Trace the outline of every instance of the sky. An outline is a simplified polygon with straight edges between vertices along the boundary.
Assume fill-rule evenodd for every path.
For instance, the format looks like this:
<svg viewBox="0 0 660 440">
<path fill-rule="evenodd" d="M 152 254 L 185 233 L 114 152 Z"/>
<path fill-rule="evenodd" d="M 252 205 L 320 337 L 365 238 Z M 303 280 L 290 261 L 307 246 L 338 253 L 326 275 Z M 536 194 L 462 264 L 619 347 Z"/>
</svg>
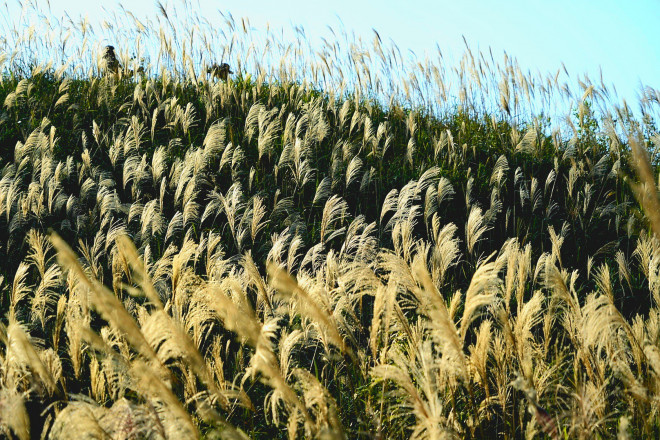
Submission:
<svg viewBox="0 0 660 440">
<path fill-rule="evenodd" d="M 660 90 L 660 0 L 611 1 L 559 0 L 551 1 L 529 0 L 508 0 L 490 1 L 478 0 L 452 1 L 438 0 L 378 1 L 334 0 L 330 2 L 291 0 L 257 0 L 243 1 L 193 0 L 194 7 L 204 14 L 216 16 L 218 10 L 231 13 L 236 20 L 247 16 L 253 28 L 290 29 L 292 25 L 302 25 L 312 39 L 328 34 L 327 25 L 363 36 L 366 41 L 372 41 L 374 28 L 383 40 L 393 40 L 402 51 L 411 51 L 421 58 L 426 53 L 436 53 L 436 43 L 446 60 L 459 60 L 465 48 L 464 37 L 472 50 L 492 51 L 499 60 L 504 52 L 517 59 L 523 71 L 554 73 L 564 64 L 573 80 L 584 74 L 599 81 L 601 68 L 605 85 L 615 85 L 618 96 L 632 102 L 637 101 L 641 84 Z M 150 0 L 126 2 L 111 1 L 50 0 L 51 10 L 58 16 L 66 11 L 73 17 L 87 15 L 92 22 L 105 16 L 103 9 L 112 10 L 122 5 L 139 17 L 157 15 L 157 2 Z"/>
</svg>

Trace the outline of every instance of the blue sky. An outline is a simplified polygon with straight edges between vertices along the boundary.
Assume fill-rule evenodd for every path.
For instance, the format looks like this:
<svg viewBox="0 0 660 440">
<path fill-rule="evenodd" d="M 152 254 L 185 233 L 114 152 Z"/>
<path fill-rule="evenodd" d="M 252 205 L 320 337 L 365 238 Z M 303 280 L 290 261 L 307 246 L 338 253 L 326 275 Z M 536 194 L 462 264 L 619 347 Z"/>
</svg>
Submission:
<svg viewBox="0 0 660 440">
<path fill-rule="evenodd" d="M 375 28 L 384 40 L 392 39 L 402 50 L 411 50 L 421 57 L 426 53 L 435 53 L 437 43 L 447 61 L 458 60 L 464 49 L 463 36 L 472 49 L 492 50 L 497 60 L 504 51 L 516 58 L 524 70 L 545 73 L 555 72 L 564 63 L 573 80 L 586 72 L 593 80 L 599 78 L 601 66 L 605 85 L 615 84 L 619 97 L 635 103 L 640 84 L 660 89 L 660 0 L 639 0 L 631 2 L 605 0 L 597 1 L 564 0 L 552 1 L 524 0 L 508 1 L 453 0 L 365 1 L 335 0 L 331 2 L 271 0 L 227 1 L 193 0 L 193 6 L 207 16 L 216 16 L 218 10 L 231 13 L 235 18 L 248 17 L 252 26 L 258 29 L 266 27 L 289 29 L 292 24 L 303 25 L 311 39 L 328 34 L 327 25 L 352 31 L 370 41 Z M 107 10 L 119 9 L 120 4 L 138 16 L 155 15 L 157 10 L 156 1 L 112 2 L 99 2 L 72 0 L 50 0 L 51 9 L 58 16 L 67 11 L 73 17 L 86 14 L 92 22 L 104 16 L 103 7 Z"/>
</svg>

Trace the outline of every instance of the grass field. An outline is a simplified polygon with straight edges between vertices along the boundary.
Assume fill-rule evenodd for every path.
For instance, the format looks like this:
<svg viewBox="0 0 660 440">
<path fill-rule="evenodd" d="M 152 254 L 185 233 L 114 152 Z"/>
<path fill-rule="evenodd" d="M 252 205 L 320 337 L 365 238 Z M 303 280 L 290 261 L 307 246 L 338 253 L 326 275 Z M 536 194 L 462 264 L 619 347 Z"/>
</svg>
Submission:
<svg viewBox="0 0 660 440">
<path fill-rule="evenodd" d="M 660 209 L 657 192 L 660 92 L 647 88 L 634 110 L 614 100 L 606 87 L 585 78 L 570 86 L 553 73 L 544 78 L 522 74 L 515 61 L 467 51 L 457 67 L 447 68 L 441 60 L 409 63 L 376 36 L 364 45 L 341 36 L 313 51 L 301 33 L 294 43 L 255 36 L 247 24 L 227 19 L 220 30 L 191 11 L 173 17 L 164 8 L 151 24 L 134 20 L 129 14 L 99 31 L 82 22 L 57 22 L 50 16 L 3 32 L 0 41 L 0 339 L 0 432 L 9 438 L 88 439 L 291 438 L 358 439 L 521 438 L 658 438 L 660 429 Z M 208 65 L 228 61 L 234 73 L 226 81 L 206 75 Z M 115 46 L 120 67 L 114 73 L 104 58 L 104 39 Z"/>
</svg>

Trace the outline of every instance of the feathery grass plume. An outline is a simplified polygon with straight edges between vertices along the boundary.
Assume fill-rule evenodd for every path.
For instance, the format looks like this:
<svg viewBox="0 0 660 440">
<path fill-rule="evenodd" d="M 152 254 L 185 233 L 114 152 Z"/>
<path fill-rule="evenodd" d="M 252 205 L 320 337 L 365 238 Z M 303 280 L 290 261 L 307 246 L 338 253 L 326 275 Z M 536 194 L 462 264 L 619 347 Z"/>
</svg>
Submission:
<svg viewBox="0 0 660 440">
<path fill-rule="evenodd" d="M 190 231 L 193 228 L 198 228 L 200 221 L 200 205 L 196 202 L 194 200 L 196 194 L 193 193 L 183 207 L 183 227 L 186 231 Z"/>
<path fill-rule="evenodd" d="M 489 306 L 495 302 L 497 298 L 497 293 L 501 288 L 501 281 L 498 276 L 498 265 L 496 261 L 488 262 L 490 257 L 478 265 L 473 275 L 466 293 L 463 313 L 460 321 L 459 334 L 462 340 L 465 340 L 467 330 L 471 324 L 477 318 L 476 312 L 483 307 Z"/>
<path fill-rule="evenodd" d="M 39 272 L 40 280 L 31 299 L 32 310 L 31 314 L 33 322 L 38 319 L 41 324 L 42 329 L 45 329 L 48 312 L 57 305 L 56 288 L 60 285 L 59 281 L 61 274 L 58 267 L 50 265 L 53 256 L 46 256 L 52 249 L 45 235 L 41 234 L 32 228 L 28 234 L 27 240 L 30 247 L 30 251 L 27 256 L 27 260 L 32 262 Z"/>
<path fill-rule="evenodd" d="M 306 185 L 310 183 L 314 180 L 316 173 L 316 169 L 311 167 L 311 162 L 308 158 L 291 162 L 287 164 L 291 172 L 293 179 L 295 183 L 295 190 L 302 191 Z M 300 144 L 299 139 L 295 143 Z"/>
<path fill-rule="evenodd" d="M 576 290 L 574 284 L 578 274 L 574 272 L 571 277 L 566 271 L 560 271 L 554 264 L 550 264 L 546 261 L 543 268 L 544 276 L 543 280 L 545 287 L 552 291 L 556 297 L 568 306 L 568 311 L 574 320 L 579 321 L 582 319 L 582 312 Z"/>
<path fill-rule="evenodd" d="M 197 348 L 186 332 L 166 313 L 162 310 L 158 310 L 150 315 L 141 327 L 142 332 L 149 343 L 153 347 L 157 347 L 157 353 L 162 364 L 167 364 L 170 360 L 179 359 L 186 365 L 190 365 L 197 376 L 225 409 L 229 406 L 229 402 L 213 380 L 207 365 Z"/>
<path fill-rule="evenodd" d="M 586 299 L 582 308 L 581 336 L 583 342 L 587 347 L 596 349 L 598 354 L 607 349 L 611 338 L 614 332 L 620 328 L 619 324 L 613 316 L 609 301 L 606 295 L 591 294 Z"/>
<path fill-rule="evenodd" d="M 164 243 L 170 243 L 178 238 L 182 235 L 184 228 L 184 223 L 183 214 L 178 210 L 171 218 L 168 225 L 164 239 Z M 202 217 L 202 224 L 206 218 L 203 216 L 207 215 L 207 211 L 205 211 Z M 211 206 L 210 204 L 206 206 Z"/>
<path fill-rule="evenodd" d="M 391 288 L 395 285 L 392 283 L 385 287 L 381 283 L 374 292 L 374 301 L 372 319 L 369 333 L 370 337 L 369 344 L 372 353 L 372 357 L 376 359 L 376 353 L 379 353 L 378 346 L 379 336 L 381 332 L 383 317 L 385 318 L 385 330 L 382 339 L 385 350 L 380 351 L 382 357 L 387 353 L 389 333 L 389 321 L 392 315 L 390 311 L 392 306 L 395 290 Z M 383 363 L 383 358 L 379 360 Z"/>
<path fill-rule="evenodd" d="M 155 236 L 160 236 L 165 229 L 165 220 L 160 211 L 158 204 L 158 200 L 150 200 L 143 208 L 140 219 L 141 227 L 140 233 L 142 237 Z"/>
<path fill-rule="evenodd" d="M 370 234 L 377 228 L 375 223 L 366 224 L 364 216 L 360 215 L 351 222 L 347 229 L 346 235 L 339 254 L 339 259 L 347 258 L 358 259 L 365 262 L 373 261 L 376 257 L 377 251 L 377 240 Z"/>
<path fill-rule="evenodd" d="M 342 222 L 344 219 L 348 206 L 347 202 L 337 195 L 333 195 L 325 204 L 320 225 L 320 237 L 322 243 L 326 243 L 336 237 L 344 233 L 346 227 L 337 228 L 337 223 Z"/>
<path fill-rule="evenodd" d="M 437 203 L 439 207 L 445 201 L 451 200 L 455 192 L 451 183 L 446 177 L 440 177 L 437 186 Z"/>
<path fill-rule="evenodd" d="M 47 237 L 34 229 L 32 229 L 28 232 L 27 241 L 30 247 L 30 251 L 27 257 L 28 261 L 31 261 L 33 265 L 37 268 L 41 277 L 44 277 L 52 257 L 48 257 L 47 255 L 52 248 L 48 242 Z"/>
<path fill-rule="evenodd" d="M 83 338 L 83 332 L 89 327 L 91 320 L 91 315 L 89 309 L 88 291 L 78 284 L 70 272 L 67 276 L 67 285 L 69 292 L 69 299 L 62 302 L 64 310 L 64 329 L 68 340 L 67 349 L 75 377 L 79 378 L 83 365 L 83 355 L 84 351 Z M 58 302 L 58 313 L 60 304 Z M 58 316 L 58 320 L 63 318 Z"/>
<path fill-rule="evenodd" d="M 522 304 L 527 281 L 530 277 L 534 281 L 531 275 L 532 261 L 532 247 L 530 243 L 527 243 L 524 248 L 518 250 L 517 282 L 516 297 L 518 304 Z"/>
<path fill-rule="evenodd" d="M 289 244 L 289 247 L 287 253 L 286 269 L 291 273 L 295 270 L 295 266 L 297 265 L 299 257 L 298 250 L 303 244 L 302 238 L 298 235 L 296 235 Z"/>
<path fill-rule="evenodd" d="M 416 278 L 421 283 L 421 288 L 416 288 L 414 292 L 420 305 L 419 311 L 428 317 L 434 340 L 438 343 L 442 350 L 443 360 L 447 366 L 451 365 L 450 378 L 454 380 L 457 378 L 466 379 L 467 372 L 466 368 L 467 364 L 463 348 L 464 335 L 458 330 L 444 299 L 433 283 L 422 259 L 417 257 L 412 268 Z"/>
<path fill-rule="evenodd" d="M 513 294 L 517 279 L 518 266 L 519 262 L 518 256 L 519 256 L 517 243 L 517 239 L 513 239 L 511 240 L 507 240 L 502 247 L 501 256 L 506 255 L 506 273 L 504 285 L 504 306 L 508 311 L 510 307 L 511 298 Z M 520 307 L 520 303 L 517 305 Z"/>
<path fill-rule="evenodd" d="M 98 376 L 94 378 L 96 390 L 99 394 L 106 394 L 115 400 L 122 397 L 135 388 L 133 378 L 129 375 L 130 363 L 133 356 L 127 343 L 116 330 L 106 326 L 102 328 L 99 335 L 89 327 L 80 328 L 81 338 L 85 341 L 86 347 L 95 351 L 94 359 L 99 363 L 99 369 Z M 90 375 L 93 369 L 93 362 L 90 362 Z"/>
<path fill-rule="evenodd" d="M 241 262 L 246 274 L 246 287 L 255 287 L 257 291 L 259 300 L 266 306 L 266 310 L 270 315 L 273 311 L 273 306 L 268 287 L 262 278 L 256 265 L 250 253 L 248 252 L 243 257 Z"/>
<path fill-rule="evenodd" d="M 416 251 L 421 254 L 420 247 L 424 247 L 424 255 L 427 255 L 427 246 L 423 241 L 415 239 L 413 232 L 416 223 L 414 219 L 404 219 L 396 224 L 392 230 L 392 240 L 395 253 L 402 258 L 407 263 L 413 260 Z"/>
<path fill-rule="evenodd" d="M 143 404 L 139 405 L 135 404 L 124 398 L 122 398 L 113 403 L 112 407 L 103 412 L 99 420 L 99 424 L 107 434 L 112 438 L 119 437 L 130 438 L 134 437 L 141 438 L 166 439 L 165 429 L 160 419 L 153 406 Z"/>
<path fill-rule="evenodd" d="M 470 176 L 471 172 L 471 167 L 468 170 L 468 178 L 466 183 L 464 192 L 465 196 L 465 205 L 467 209 L 471 209 L 474 201 L 474 196 L 473 192 L 474 184 L 474 177 Z"/>
<path fill-rule="evenodd" d="M 314 415 L 314 426 L 311 430 L 317 434 L 320 438 L 324 438 L 340 440 L 346 438 L 342 424 L 339 416 L 337 404 L 335 400 L 326 388 L 319 381 L 312 373 L 300 368 L 293 370 L 293 376 L 295 376 L 303 391 L 303 397 L 306 408 Z"/>
<path fill-rule="evenodd" d="M 256 103 L 251 106 L 246 118 L 245 127 L 245 134 L 249 143 L 252 140 L 259 128 L 259 122 L 260 116 L 266 110 L 264 105 L 260 103 Z"/>
<path fill-rule="evenodd" d="M 338 324 L 333 312 L 322 307 L 287 273 L 282 269 L 268 264 L 267 269 L 269 277 L 269 283 L 282 295 L 286 298 L 294 301 L 295 309 L 303 316 L 318 324 L 321 332 L 326 333 L 328 338 L 331 343 L 341 350 L 341 352 L 350 356 L 355 360 L 352 349 L 347 345 L 339 330 Z"/>
<path fill-rule="evenodd" d="M 270 341 L 274 337 L 273 332 L 276 328 L 276 321 L 272 320 L 268 321 L 263 324 L 257 320 L 238 285 L 233 280 L 225 280 L 219 285 L 210 285 L 205 288 L 206 293 L 205 297 L 210 307 L 219 315 L 227 329 L 235 332 L 246 342 L 256 350 L 250 361 L 250 366 L 246 372 L 244 377 L 255 376 L 258 372 L 263 375 L 262 380 L 275 391 L 267 396 L 266 407 L 270 406 L 271 414 L 275 423 L 279 423 L 278 404 L 282 402 L 287 405 L 290 419 L 295 420 L 301 415 L 307 427 L 311 422 L 303 404 L 288 384 L 280 369 Z M 236 292 L 231 298 L 224 293 L 225 289 Z M 238 301 L 237 305 L 234 301 Z"/>
<path fill-rule="evenodd" d="M 431 185 L 427 188 L 424 200 L 424 219 L 427 230 L 429 229 L 428 220 L 435 214 L 437 214 L 438 207 L 436 193 L 437 195 L 437 189 L 435 185 Z"/>
<path fill-rule="evenodd" d="M 393 251 L 381 250 L 378 255 L 378 269 L 382 270 L 385 275 L 385 280 L 388 282 L 394 282 L 399 285 L 401 289 L 405 289 L 406 291 L 413 292 L 416 287 L 416 280 L 409 264 L 410 260 L 406 260 L 404 256 L 400 253 L 398 254 Z M 414 248 L 413 246 L 411 249 L 411 254 Z M 413 255 L 410 255 L 411 261 Z"/>
<path fill-rule="evenodd" d="M 218 206 L 224 213 L 227 218 L 228 224 L 236 245 L 240 251 L 240 246 L 238 240 L 239 215 L 245 210 L 245 204 L 243 200 L 243 193 L 239 183 L 234 183 L 227 191 L 226 196 L 218 193 L 214 194 L 219 202 Z"/>
<path fill-rule="evenodd" d="M 291 240 L 291 236 L 290 231 L 288 226 L 281 232 L 272 234 L 271 239 L 272 244 L 266 258 L 266 262 L 271 262 L 277 265 L 283 265 L 284 255 L 286 249 L 287 243 Z"/>
<path fill-rule="evenodd" d="M 0 416 L 0 433 L 4 434 L 8 438 L 12 438 L 12 434 L 20 440 L 27 440 L 31 438 L 30 433 L 30 421 L 25 406 L 23 396 L 15 390 L 5 387 L 0 392 L 0 406 L 2 409 L 2 416 Z"/>
<path fill-rule="evenodd" d="M 227 126 L 228 122 L 227 119 L 223 119 L 212 124 L 207 131 L 203 142 L 205 162 L 208 164 L 214 163 L 216 159 L 220 156 L 225 147 Z"/>
<path fill-rule="evenodd" d="M 631 274 L 629 265 L 627 260 L 622 250 L 618 250 L 615 255 L 615 259 L 618 267 L 619 281 L 623 288 L 623 280 L 625 280 L 629 288 L 632 289 Z"/>
<path fill-rule="evenodd" d="M 621 329 L 622 333 L 625 334 L 627 340 L 630 347 L 630 353 L 635 361 L 637 368 L 638 374 L 642 375 L 642 365 L 649 364 L 643 347 L 644 343 L 643 339 L 638 337 L 639 333 L 636 333 L 631 325 L 621 313 L 614 303 L 611 285 L 609 285 L 609 268 L 605 265 L 599 276 L 598 284 L 602 284 L 602 289 L 605 295 L 603 295 L 606 299 L 608 304 L 610 317 L 613 327 Z"/>
<path fill-rule="evenodd" d="M 506 181 L 506 176 L 509 170 L 509 166 L 508 161 L 505 155 L 500 155 L 496 162 L 491 175 L 490 181 L 491 185 L 494 183 L 496 184 L 497 188 L 501 188 L 502 184 Z"/>
<path fill-rule="evenodd" d="M 384 230 L 390 230 L 398 223 L 404 221 L 414 221 L 422 208 L 414 203 L 420 199 L 420 193 L 417 191 L 419 183 L 413 180 L 408 183 L 398 192 L 394 189 L 388 194 L 381 210 L 381 221 L 385 214 L 392 210 L 396 211 L 385 226 Z"/>
<path fill-rule="evenodd" d="M 605 394 L 605 385 L 600 386 L 590 382 L 586 382 L 578 387 L 574 395 L 574 399 L 571 415 L 572 420 L 568 431 L 569 435 L 576 435 L 582 438 L 592 437 L 595 435 L 604 435 L 602 425 L 607 421 Z"/>
<path fill-rule="evenodd" d="M 236 284 L 236 281 L 231 279 L 225 279 L 217 283 L 209 284 L 202 289 L 207 293 L 204 297 L 208 303 L 209 307 L 216 312 L 222 321 L 225 328 L 236 333 L 249 344 L 254 347 L 258 341 L 262 325 L 255 316 L 253 311 L 247 302 L 243 294 L 240 286 Z M 229 292 L 228 296 L 225 292 Z"/>
<path fill-rule="evenodd" d="M 552 247 L 551 260 L 550 264 L 554 264 L 554 261 L 558 261 L 560 268 L 563 268 L 561 256 L 561 248 L 565 238 L 564 227 L 558 236 L 555 231 L 553 226 L 549 226 L 548 229 Z"/>
<path fill-rule="evenodd" d="M 256 243 L 256 239 L 258 234 L 267 226 L 269 221 L 267 220 L 262 221 L 267 212 L 266 207 L 260 197 L 254 196 L 252 200 L 250 228 L 250 236 L 252 241 L 253 247 Z"/>
<path fill-rule="evenodd" d="M 523 299 L 526 283 L 530 276 L 531 262 L 531 246 L 528 244 L 521 250 L 516 238 L 506 241 L 502 248 L 499 259 L 506 262 L 506 274 L 504 282 L 504 305 L 508 312 L 510 308 L 511 298 L 515 295 L 518 313 L 524 303 Z"/>
<path fill-rule="evenodd" d="M 56 380 L 43 362 L 33 344 L 29 335 L 22 329 L 20 324 L 11 318 L 7 327 L 3 325 L 0 327 L 6 347 L 5 359 L 6 365 L 5 369 L 7 378 L 9 382 L 18 382 L 27 380 L 39 386 L 38 390 L 42 390 L 52 396 L 57 390 L 57 385 Z M 38 382 L 34 380 L 29 379 L 38 379 Z"/>
<path fill-rule="evenodd" d="M 399 197 L 399 191 L 396 189 L 392 189 L 386 196 L 381 208 L 380 221 L 382 224 L 383 219 L 388 212 L 395 211 L 397 205 L 397 201 Z"/>
<path fill-rule="evenodd" d="M 434 244 L 430 258 L 431 274 L 433 280 L 436 285 L 442 285 L 444 281 L 448 269 L 458 264 L 460 260 L 459 240 L 455 235 L 458 227 L 451 222 L 440 229 L 440 221 L 438 216 L 434 213 L 432 221 L 432 236 Z"/>
<path fill-rule="evenodd" d="M 304 347 L 303 343 L 305 342 L 306 334 L 300 330 L 295 330 L 284 335 L 280 338 L 278 346 L 279 352 L 278 359 L 282 373 L 286 380 L 289 380 L 294 370 L 295 360 L 295 356 L 297 349 Z"/>
<path fill-rule="evenodd" d="M 469 361 L 475 370 L 475 375 L 474 380 L 481 385 L 484 389 L 487 397 L 489 397 L 488 370 L 488 359 L 491 351 L 492 341 L 492 320 L 484 320 L 481 324 L 476 334 L 476 340 L 474 344 L 469 347 Z"/>
<path fill-rule="evenodd" d="M 529 410 L 534 416 L 534 422 L 538 424 L 544 433 L 554 440 L 559 439 L 560 430 L 556 421 L 544 408 L 540 406 L 537 400 L 537 391 L 529 385 L 527 380 L 519 376 L 512 384 L 513 387 L 523 392 L 528 401 L 530 406 Z"/>
<path fill-rule="evenodd" d="M 325 259 L 325 255 L 324 251 L 325 247 L 323 243 L 318 243 L 310 248 L 307 252 L 303 258 L 300 263 L 300 271 L 306 270 L 307 265 L 311 266 L 309 270 L 313 273 L 321 269 L 323 263 Z"/>
<path fill-rule="evenodd" d="M 532 378 L 534 362 L 534 337 L 532 333 L 533 328 L 540 324 L 542 317 L 542 307 L 545 299 L 543 293 L 538 289 L 532 297 L 524 304 L 518 303 L 518 311 L 513 326 L 513 333 L 515 340 L 519 367 L 524 377 L 531 380 Z"/>
<path fill-rule="evenodd" d="M 155 407 L 159 418 L 165 429 L 166 438 L 195 438 L 199 436 L 198 431 L 188 413 L 166 384 L 158 378 L 158 372 L 153 370 L 150 365 L 141 361 L 135 361 L 132 366 L 130 373 L 140 385 L 140 390 L 152 399 L 152 403 Z"/>
<path fill-rule="evenodd" d="M 197 246 L 192 238 L 186 237 L 182 247 L 178 252 L 173 253 L 171 263 L 171 298 L 168 299 L 167 309 L 171 308 L 173 310 L 172 314 L 178 318 L 184 317 L 184 310 L 189 302 L 189 298 L 192 292 L 196 288 L 201 284 L 200 278 L 195 274 L 193 268 L 188 265 L 195 257 Z"/>
<path fill-rule="evenodd" d="M 614 294 L 613 287 L 611 283 L 611 275 L 609 267 L 606 262 L 597 268 L 594 278 L 599 291 L 607 295 L 610 301 L 614 301 Z"/>
<path fill-rule="evenodd" d="M 629 431 L 630 419 L 628 416 L 622 416 L 619 420 L 619 424 L 617 432 L 617 440 L 628 440 L 630 439 L 628 431 Z"/>
<path fill-rule="evenodd" d="M 422 173 L 416 184 L 416 193 L 420 195 L 425 193 L 428 188 L 433 185 L 438 181 L 441 170 L 438 166 L 433 166 L 428 169 Z"/>
<path fill-rule="evenodd" d="M 92 357 L 89 364 L 90 380 L 90 393 L 92 398 L 96 401 L 103 401 L 107 400 L 106 383 L 105 376 L 101 369 L 101 365 L 97 357 Z"/>
<path fill-rule="evenodd" d="M 320 204 L 328 199 L 332 193 L 332 179 L 326 175 L 321 181 L 317 187 L 312 203 L 314 205 Z"/>
<path fill-rule="evenodd" d="M 660 239 L 642 234 L 637 240 L 637 245 L 633 254 L 638 258 L 642 270 L 647 279 L 650 279 L 651 275 L 651 262 L 660 251 Z"/>
<path fill-rule="evenodd" d="M 59 263 L 67 270 L 72 272 L 75 277 L 85 288 L 89 290 L 91 306 L 116 329 L 121 331 L 136 350 L 149 361 L 154 363 L 160 374 L 167 376 L 164 372 L 164 367 L 159 363 L 156 353 L 144 337 L 136 323 L 118 299 L 106 288 L 94 280 L 89 279 L 78 262 L 75 254 L 58 235 L 52 234 L 51 241 L 56 250 Z"/>
<path fill-rule="evenodd" d="M 311 418 L 304 405 L 292 388 L 288 385 L 279 368 L 269 340 L 273 337 L 272 332 L 274 325 L 274 321 L 270 321 L 263 326 L 263 335 L 255 349 L 255 353 L 246 372 L 244 377 L 255 376 L 258 372 L 264 376 L 260 379 L 273 389 L 273 392 L 268 394 L 264 401 L 264 407 L 269 408 L 274 424 L 280 424 L 278 406 L 283 405 L 286 409 L 288 420 L 287 427 L 290 438 L 296 438 L 299 421 L 303 422 L 306 435 L 311 435 L 310 431 L 313 425 Z"/>
<path fill-rule="evenodd" d="M 52 333 L 52 345 L 55 350 L 59 349 L 60 338 L 62 327 L 64 320 L 65 312 L 67 305 L 67 296 L 61 295 L 57 303 L 55 317 L 55 321 Z"/>
<path fill-rule="evenodd" d="M 359 176 L 360 171 L 363 165 L 362 160 L 358 156 L 354 156 L 351 160 L 348 165 L 346 170 L 345 187 L 347 190 L 353 182 L 356 181 Z"/>
<path fill-rule="evenodd" d="M 460 434 L 453 430 L 450 422 L 445 414 L 446 410 L 440 391 L 442 386 L 440 382 L 439 365 L 432 357 L 432 350 L 430 340 L 424 343 L 406 348 L 411 352 L 409 356 L 402 352 L 400 348 L 396 348 L 390 356 L 392 364 L 378 365 L 371 370 L 371 375 L 379 381 L 391 381 L 396 384 L 396 388 L 390 392 L 396 399 L 404 402 L 392 408 L 395 410 L 394 417 L 405 417 L 408 409 L 414 414 L 416 422 L 410 435 L 410 439 L 428 439 L 457 438 Z"/>
<path fill-rule="evenodd" d="M 413 167 L 414 157 L 417 150 L 417 144 L 415 139 L 413 135 L 409 139 L 406 149 L 406 156 L 405 156 L 408 164 L 412 167 Z"/>
<path fill-rule="evenodd" d="M 33 293 L 31 300 L 31 319 L 33 323 L 38 320 L 42 329 L 46 329 L 47 322 L 52 318 L 52 312 L 57 306 L 57 287 L 60 287 L 62 273 L 57 265 L 53 265 L 48 268 Z"/>
<path fill-rule="evenodd" d="M 466 242 L 469 253 L 472 254 L 476 243 L 481 239 L 482 235 L 490 229 L 489 226 L 484 224 L 484 219 L 481 208 L 474 206 L 472 206 L 466 225 Z"/>
<path fill-rule="evenodd" d="M 534 155 L 538 155 L 537 148 L 537 144 L 538 134 L 535 128 L 531 127 L 524 135 L 517 144 L 515 148 L 516 152 L 520 152 L 525 154 Z"/>
<path fill-rule="evenodd" d="M 658 252 L 657 246 L 654 250 L 653 254 L 648 263 L 648 277 L 647 275 L 649 289 L 651 292 L 651 296 L 653 300 L 656 307 L 660 304 L 660 252 Z M 656 247 L 657 245 L 657 240 L 654 239 L 653 242 Z"/>
<path fill-rule="evenodd" d="M 15 274 L 10 293 L 10 298 L 9 319 L 14 320 L 18 319 L 20 314 L 18 309 L 19 303 L 29 295 L 33 287 L 27 284 L 29 265 L 21 261 Z"/>
<path fill-rule="evenodd" d="M 258 131 L 257 147 L 258 149 L 258 158 L 261 160 L 264 155 L 268 155 L 269 159 L 272 158 L 274 142 L 278 137 L 281 130 L 280 119 L 276 117 L 280 109 L 274 108 L 267 110 L 263 104 L 254 104 L 250 109 L 247 116 L 245 129 L 248 142 L 252 140 L 254 134 Z"/>
<path fill-rule="evenodd" d="M 219 170 L 223 170 L 225 166 L 229 164 L 231 167 L 232 160 L 236 149 L 240 149 L 240 146 L 236 146 L 230 141 L 225 148 L 222 154 L 219 165 Z"/>
<path fill-rule="evenodd" d="M 79 435 L 83 438 L 108 438 L 108 435 L 100 424 L 100 420 L 106 409 L 97 405 L 97 404 L 86 401 L 75 401 L 69 403 L 56 417 L 51 428 L 48 438 L 56 440 L 64 440 L 70 437 L 71 433 L 75 431 Z"/>
</svg>

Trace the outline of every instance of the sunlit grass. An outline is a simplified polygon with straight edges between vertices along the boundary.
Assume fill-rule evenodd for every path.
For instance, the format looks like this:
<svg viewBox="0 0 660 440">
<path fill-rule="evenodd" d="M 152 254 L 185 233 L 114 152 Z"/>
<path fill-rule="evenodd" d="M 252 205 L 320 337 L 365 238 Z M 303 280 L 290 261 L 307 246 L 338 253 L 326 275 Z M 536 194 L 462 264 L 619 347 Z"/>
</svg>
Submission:
<svg viewBox="0 0 660 440">
<path fill-rule="evenodd" d="M 652 438 L 660 435 L 658 412 L 660 360 L 660 245 L 657 228 L 658 91 L 646 89 L 635 113 L 600 84 L 583 78 L 574 87 L 563 82 L 562 72 L 542 78 L 524 74 L 510 57 L 500 60 L 468 50 L 455 68 L 438 59 L 412 63 L 376 35 L 367 45 L 340 35 L 315 49 L 300 29 L 292 42 L 250 29 L 248 22 L 227 17 L 220 28 L 182 3 L 178 12 L 165 5 L 154 21 L 141 22 L 126 11 L 97 30 L 84 21 L 56 20 L 27 6 L 24 22 L 10 24 L 0 42 L 0 158 L 0 250 L 3 254 L 0 341 L 0 431 L 14 438 L 139 438 Z M 233 73 L 212 75 L 226 61 Z M 115 46 L 117 65 L 106 53 L 108 44 Z"/>
</svg>

